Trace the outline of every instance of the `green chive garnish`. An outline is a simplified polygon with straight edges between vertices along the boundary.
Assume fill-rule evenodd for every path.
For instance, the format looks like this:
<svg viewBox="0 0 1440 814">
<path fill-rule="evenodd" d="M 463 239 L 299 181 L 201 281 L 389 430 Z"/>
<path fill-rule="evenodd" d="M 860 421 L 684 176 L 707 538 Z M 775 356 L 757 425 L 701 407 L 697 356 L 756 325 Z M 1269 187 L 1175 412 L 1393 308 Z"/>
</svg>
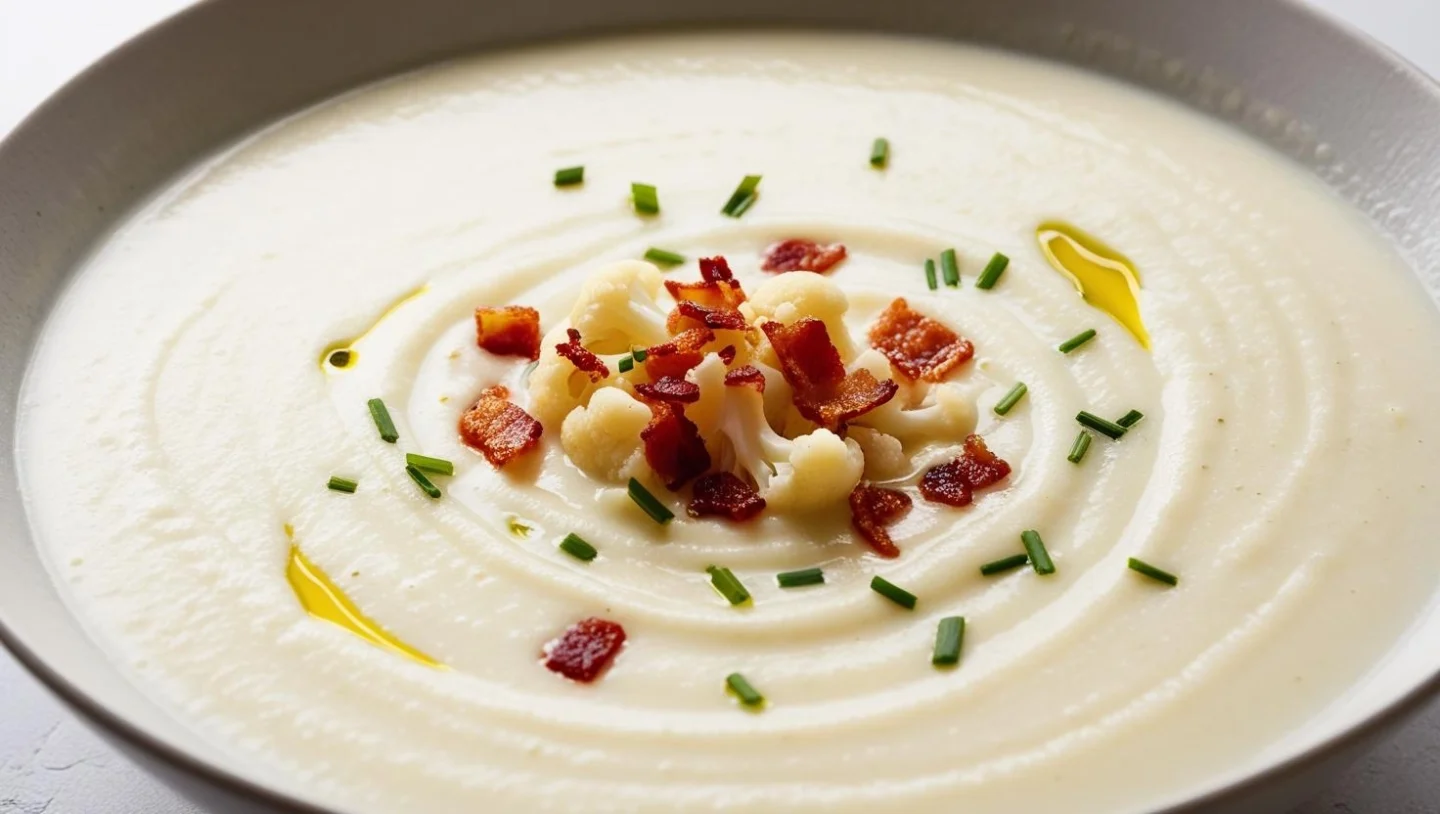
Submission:
<svg viewBox="0 0 1440 814">
<path fill-rule="evenodd" d="M 632 352 L 632 356 L 635 362 L 643 362 L 647 359 L 648 351 L 646 348 L 635 348 Z"/>
<path fill-rule="evenodd" d="M 584 166 L 576 166 L 567 168 L 560 169 L 555 172 L 554 183 L 555 187 L 562 187 L 576 185 L 583 183 L 584 175 Z"/>
<path fill-rule="evenodd" d="M 942 618 L 938 625 L 934 650 L 931 663 L 936 666 L 951 666 L 959 663 L 965 627 L 965 618 L 956 616 Z"/>
<path fill-rule="evenodd" d="M 1075 464 L 1079 464 L 1085 456 L 1092 441 L 1092 436 L 1084 430 L 1080 430 L 1066 459 Z"/>
<path fill-rule="evenodd" d="M 634 209 L 639 214 L 654 215 L 660 212 L 657 189 L 653 185 L 638 183 L 632 183 L 632 196 Z"/>
<path fill-rule="evenodd" d="M 1030 561 L 1036 573 L 1042 575 L 1053 574 L 1056 569 L 1038 532 L 1034 530 L 1027 530 L 1021 533 L 1021 540 L 1026 550 Z"/>
<path fill-rule="evenodd" d="M 958 287 L 960 280 L 958 262 L 956 252 L 953 248 L 942 251 L 940 257 L 940 263 L 945 285 L 951 287 Z"/>
<path fill-rule="evenodd" d="M 751 598 L 748 591 L 730 569 L 711 565 L 706 570 L 710 574 L 712 586 L 733 605 L 742 604 Z"/>
<path fill-rule="evenodd" d="M 1061 352 L 1067 354 L 1075 350 L 1088 342 L 1096 336 L 1097 332 L 1093 329 L 1087 329 L 1062 343 L 1056 348 Z"/>
<path fill-rule="evenodd" d="M 617 365 L 619 373 L 624 373 L 631 372 L 634 367 L 634 360 L 633 355 L 627 355 L 619 360 Z"/>
<path fill-rule="evenodd" d="M 1029 563 L 1029 558 L 1027 554 L 1020 553 L 984 564 L 980 568 L 981 576 L 991 576 L 1021 567 Z"/>
<path fill-rule="evenodd" d="M 757 187 L 763 177 L 759 175 L 746 175 L 722 209 L 722 213 L 729 216 L 738 218 L 753 205 L 754 201 L 758 196 Z"/>
<path fill-rule="evenodd" d="M 779 587 L 784 588 L 792 588 L 819 584 L 823 584 L 825 581 L 822 569 L 817 567 L 776 574 Z"/>
<path fill-rule="evenodd" d="M 598 551 L 590 544 L 573 532 L 568 534 L 561 542 L 558 547 L 563 551 L 575 558 L 582 561 L 589 562 L 597 557 Z"/>
<path fill-rule="evenodd" d="M 382 440 L 389 443 L 395 443 L 400 436 L 382 399 L 376 398 L 368 401 L 369 410 Z"/>
<path fill-rule="evenodd" d="M 1026 395 L 1028 389 L 1025 383 L 1019 381 L 994 407 L 994 412 L 998 415 L 1004 416 Z"/>
<path fill-rule="evenodd" d="M 913 594 L 876 575 L 872 580 L 870 588 L 903 608 L 914 610 L 918 598 Z"/>
<path fill-rule="evenodd" d="M 881 137 L 873 140 L 869 161 L 871 166 L 882 170 L 888 166 L 889 150 L 889 144 L 888 139 Z"/>
<path fill-rule="evenodd" d="M 657 263 L 671 266 L 685 264 L 685 258 L 681 255 L 677 253 L 653 247 L 651 247 L 644 253 L 644 259 Z"/>
<path fill-rule="evenodd" d="M 976 285 L 978 289 L 989 290 L 994 286 L 1008 266 L 1009 258 L 1002 253 L 996 252 L 988 263 L 978 279 Z"/>
<path fill-rule="evenodd" d="M 1129 568 L 1147 577 L 1171 586 L 1178 585 L 1179 577 L 1164 570 L 1132 557 L 1128 561 Z"/>
<path fill-rule="evenodd" d="M 427 494 L 431 499 L 439 499 L 442 495 L 441 490 L 419 469 L 412 465 L 406 465 L 406 471 L 419 488 Z"/>
<path fill-rule="evenodd" d="M 1114 440 L 1121 438 L 1127 430 L 1125 427 L 1085 411 L 1077 413 L 1076 419 L 1081 425 L 1094 430 Z"/>
<path fill-rule="evenodd" d="M 353 494 L 358 489 L 358 484 L 356 481 L 335 476 L 331 476 L 327 484 L 327 488 L 335 491 Z"/>
<path fill-rule="evenodd" d="M 627 491 L 631 499 L 656 522 L 663 525 L 669 522 L 674 518 L 674 514 L 638 481 L 633 477 L 629 480 Z"/>
<path fill-rule="evenodd" d="M 406 457 L 407 464 L 426 472 L 449 476 L 454 476 L 454 464 L 447 460 L 407 452 Z"/>
<path fill-rule="evenodd" d="M 733 673 L 726 677 L 727 687 L 740 701 L 744 705 L 750 707 L 758 707 L 766 703 L 764 698 L 740 673 Z"/>
<path fill-rule="evenodd" d="M 1132 409 L 1114 423 L 1120 426 L 1127 429 L 1132 427 L 1141 420 L 1145 416 L 1140 411 Z"/>
<path fill-rule="evenodd" d="M 938 289 L 935 264 L 933 259 L 926 259 L 924 267 L 924 271 L 928 288 L 933 291 Z"/>
</svg>

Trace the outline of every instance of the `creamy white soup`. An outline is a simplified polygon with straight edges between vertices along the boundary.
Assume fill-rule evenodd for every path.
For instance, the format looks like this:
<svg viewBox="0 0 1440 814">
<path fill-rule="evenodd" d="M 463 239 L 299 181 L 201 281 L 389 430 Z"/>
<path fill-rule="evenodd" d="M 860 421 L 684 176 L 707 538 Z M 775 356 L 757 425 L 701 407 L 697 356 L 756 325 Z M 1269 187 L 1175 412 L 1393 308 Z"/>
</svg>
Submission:
<svg viewBox="0 0 1440 814">
<path fill-rule="evenodd" d="M 353 811 L 1142 811 L 1250 766 L 1343 694 L 1394 644 L 1433 592 L 1439 566 L 1440 378 L 1440 322 L 1399 257 L 1317 182 L 1261 146 L 1170 103 L 1069 68 L 971 47 L 852 35 L 727 33 L 566 44 L 449 63 L 342 96 L 263 130 L 196 168 L 128 218 L 79 274 L 50 319 L 23 393 L 20 464 L 37 537 L 76 611 L 140 685 L 238 762 Z M 538 331 L 515 350 L 489 314 Z M 675 368 L 677 333 L 710 331 Z"/>
</svg>

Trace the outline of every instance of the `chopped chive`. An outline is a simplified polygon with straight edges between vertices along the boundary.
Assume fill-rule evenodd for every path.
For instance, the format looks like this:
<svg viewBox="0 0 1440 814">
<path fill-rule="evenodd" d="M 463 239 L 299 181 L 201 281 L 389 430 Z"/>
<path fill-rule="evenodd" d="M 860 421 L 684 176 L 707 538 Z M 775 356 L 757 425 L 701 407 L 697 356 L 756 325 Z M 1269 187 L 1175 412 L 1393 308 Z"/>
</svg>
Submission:
<svg viewBox="0 0 1440 814">
<path fill-rule="evenodd" d="M 619 360 L 617 365 L 619 373 L 624 373 L 631 372 L 634 367 L 634 360 L 633 355 L 627 355 Z"/>
<path fill-rule="evenodd" d="M 1046 575 L 1055 573 L 1055 567 L 1038 532 L 1034 530 L 1027 530 L 1021 533 L 1021 541 L 1025 548 L 1032 566 L 1037 574 Z"/>
<path fill-rule="evenodd" d="M 992 257 L 977 280 L 976 287 L 983 290 L 989 290 L 995 285 L 1008 266 L 1009 258 L 1002 253 L 996 252 Z"/>
<path fill-rule="evenodd" d="M 933 259 L 927 258 L 924 265 L 924 271 L 928 288 L 933 291 L 938 289 L 936 273 L 936 267 Z"/>
<path fill-rule="evenodd" d="M 644 255 L 644 259 L 657 263 L 674 266 L 685 263 L 685 257 L 677 253 L 653 247 L 647 249 Z"/>
<path fill-rule="evenodd" d="M 1057 346 L 1058 350 L 1063 353 L 1068 354 L 1087 343 L 1098 334 L 1094 329 L 1087 329 Z"/>
<path fill-rule="evenodd" d="M 731 217 L 740 217 L 753 203 L 758 194 L 756 190 L 762 178 L 760 175 L 746 175 L 722 209 L 722 213 Z"/>
<path fill-rule="evenodd" d="M 956 616 L 942 618 L 938 625 L 934 650 L 932 657 L 932 664 L 936 666 L 951 666 L 959 663 L 965 628 L 965 618 Z"/>
<path fill-rule="evenodd" d="M 1128 428 L 1107 420 L 1086 411 L 1080 411 L 1076 417 L 1077 422 L 1086 427 L 1094 430 L 1114 440 L 1121 438 L 1126 432 Z"/>
<path fill-rule="evenodd" d="M 669 522 L 674 518 L 674 514 L 637 480 L 633 477 L 629 480 L 627 491 L 631 499 L 656 522 L 663 525 Z"/>
<path fill-rule="evenodd" d="M 726 677 L 727 687 L 739 700 L 744 705 L 750 707 L 759 707 L 765 703 L 764 697 L 739 673 L 733 673 Z"/>
<path fill-rule="evenodd" d="M 454 465 L 451 461 L 412 453 L 406 453 L 406 463 L 426 472 L 449 476 L 454 476 Z"/>
<path fill-rule="evenodd" d="M 554 178 L 554 186 L 559 187 L 577 185 L 583 183 L 584 175 L 584 166 L 576 166 L 556 170 Z"/>
<path fill-rule="evenodd" d="M 711 565 L 705 570 L 710 574 L 712 586 L 733 605 L 740 605 L 751 598 L 748 591 L 730 569 Z"/>
<path fill-rule="evenodd" d="M 335 491 L 353 494 L 358 489 L 358 484 L 356 481 L 336 476 L 331 476 L 327 484 L 328 489 Z"/>
<path fill-rule="evenodd" d="M 1079 464 L 1085 456 L 1092 441 L 1092 436 L 1084 430 L 1080 430 L 1067 456 L 1067 460 L 1075 464 Z"/>
<path fill-rule="evenodd" d="M 981 576 L 991 576 L 1021 567 L 1029 563 L 1028 554 L 1020 553 L 984 564 L 980 568 Z"/>
<path fill-rule="evenodd" d="M 870 588 L 903 608 L 914 610 L 918 598 L 913 594 L 876 575 L 872 580 Z"/>
<path fill-rule="evenodd" d="M 648 352 L 646 348 L 635 348 L 631 354 L 635 362 L 643 362 L 647 359 Z"/>
<path fill-rule="evenodd" d="M 387 408 L 383 401 L 377 397 L 368 401 L 369 411 L 383 441 L 394 444 L 398 439 L 399 435 Z"/>
<path fill-rule="evenodd" d="M 781 573 L 777 574 L 777 582 L 780 588 L 792 588 L 825 583 L 823 570 L 818 567 Z"/>
<path fill-rule="evenodd" d="M 573 532 L 565 537 L 558 546 L 564 552 L 579 560 L 587 562 L 594 560 L 598 553 L 597 549 Z"/>
<path fill-rule="evenodd" d="M 890 146 L 887 138 L 880 137 L 873 140 L 869 161 L 871 166 L 882 170 L 888 166 L 889 152 Z"/>
<path fill-rule="evenodd" d="M 1141 420 L 1145 416 L 1140 411 L 1132 409 L 1114 423 L 1128 430 Z"/>
<path fill-rule="evenodd" d="M 660 207 L 656 186 L 640 183 L 632 183 L 632 193 L 633 205 L 636 212 L 641 214 L 654 215 L 660 213 Z"/>
<path fill-rule="evenodd" d="M 959 285 L 960 279 L 957 255 L 955 249 L 951 248 L 943 251 L 940 256 L 940 263 L 943 275 L 943 279 L 946 286 L 955 287 Z"/>
<path fill-rule="evenodd" d="M 994 412 L 998 415 L 1005 416 L 1025 396 L 1028 391 L 1027 385 L 1022 382 L 1018 382 L 994 407 Z"/>
<path fill-rule="evenodd" d="M 442 495 L 441 490 L 419 469 L 413 465 L 406 465 L 406 471 L 419 488 L 427 494 L 431 499 L 439 499 Z"/>
<path fill-rule="evenodd" d="M 352 360 L 352 351 L 345 349 L 340 349 L 331 353 L 328 358 L 328 363 L 332 366 L 338 368 L 344 368 L 349 366 Z"/>
<path fill-rule="evenodd" d="M 1164 570 L 1132 557 L 1128 559 L 1128 568 L 1150 578 L 1170 586 L 1178 585 L 1179 577 Z"/>
</svg>

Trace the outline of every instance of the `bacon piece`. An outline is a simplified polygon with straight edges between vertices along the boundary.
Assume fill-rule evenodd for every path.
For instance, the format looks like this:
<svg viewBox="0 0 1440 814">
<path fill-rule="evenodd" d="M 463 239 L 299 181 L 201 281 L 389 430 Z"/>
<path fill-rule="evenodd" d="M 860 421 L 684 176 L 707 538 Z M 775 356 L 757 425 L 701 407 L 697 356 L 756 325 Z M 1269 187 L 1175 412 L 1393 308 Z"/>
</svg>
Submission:
<svg viewBox="0 0 1440 814">
<path fill-rule="evenodd" d="M 693 301 L 680 300 L 667 319 L 667 328 L 673 335 L 694 327 L 702 327 L 718 330 L 743 330 L 749 326 L 742 313 L 732 308 L 711 308 Z"/>
<path fill-rule="evenodd" d="M 689 370 L 700 364 L 704 356 L 703 347 L 715 339 L 715 333 L 708 328 L 700 327 L 687 330 L 674 337 L 670 342 L 649 347 L 644 364 L 647 373 L 653 380 L 668 376 L 682 379 Z"/>
<path fill-rule="evenodd" d="M 853 525 L 877 553 L 886 558 L 897 558 L 901 553 L 885 528 L 901 519 L 912 508 L 912 499 L 904 492 L 870 485 L 862 482 L 854 488 L 849 497 Z"/>
<path fill-rule="evenodd" d="M 728 366 L 732 364 L 737 355 L 737 351 L 735 345 L 726 345 L 717 352 L 724 365 Z"/>
<path fill-rule="evenodd" d="M 622 648 L 626 639 L 626 633 L 620 624 L 595 617 L 591 617 L 578 622 L 544 647 L 542 654 L 545 668 L 578 682 L 591 683 L 611 664 Z"/>
<path fill-rule="evenodd" d="M 871 345 L 881 351 L 907 378 L 940 381 L 953 369 L 970 360 L 974 354 L 974 345 L 939 322 L 911 309 L 904 298 L 897 298 L 880 315 L 868 331 Z"/>
<path fill-rule="evenodd" d="M 578 330 L 571 328 L 567 330 L 568 342 L 555 345 L 558 354 L 570 360 L 576 368 L 588 375 L 592 382 L 599 381 L 609 376 L 609 369 L 599 357 L 581 345 L 581 338 Z"/>
<path fill-rule="evenodd" d="M 481 307 L 476 309 L 477 343 L 481 348 L 495 355 L 523 357 L 533 361 L 539 358 L 541 337 L 539 312 L 533 308 L 522 306 L 504 306 L 499 308 Z"/>
<path fill-rule="evenodd" d="M 687 514 L 696 518 L 709 515 L 721 515 L 736 523 L 748 520 L 761 512 L 767 503 L 750 484 L 730 472 L 720 472 L 706 475 L 697 480 L 693 488 L 692 497 L 687 507 Z"/>
<path fill-rule="evenodd" d="M 805 271 L 824 273 L 846 258 L 847 251 L 844 245 L 839 243 L 824 245 L 812 240 L 796 238 L 784 240 L 769 247 L 766 251 L 761 267 L 764 271 L 780 273 L 784 272 Z"/>
<path fill-rule="evenodd" d="M 952 461 L 933 467 L 924 474 L 919 485 L 920 492 L 929 501 L 960 507 L 972 504 L 974 491 L 990 486 L 1008 476 L 1011 471 L 1010 465 L 990 451 L 981 436 L 972 434 L 965 439 L 963 453 Z"/>
<path fill-rule="evenodd" d="M 652 384 L 643 383 L 635 385 L 635 389 L 638 394 L 647 400 L 674 403 L 694 403 L 700 399 L 700 389 L 697 384 L 682 379 L 666 376 L 659 379 Z"/>
<path fill-rule="evenodd" d="M 521 408 L 507 400 L 510 392 L 503 386 L 495 386 L 484 391 L 474 405 L 462 415 L 459 424 L 459 434 L 466 445 L 482 453 L 492 466 L 500 468 L 537 445 L 543 430 L 542 425 Z"/>
<path fill-rule="evenodd" d="M 752 365 L 747 365 L 727 372 L 724 378 L 724 385 L 729 386 L 748 386 L 753 388 L 762 395 L 765 391 L 766 381 L 762 372 Z"/>
<path fill-rule="evenodd" d="M 652 420 L 641 433 L 646 461 L 672 491 L 677 490 L 687 482 L 711 468 L 711 458 L 695 424 L 685 417 L 682 406 L 662 401 L 647 403 L 652 412 Z"/>
<path fill-rule="evenodd" d="M 665 280 L 665 285 L 672 298 L 678 302 L 693 302 L 708 308 L 733 310 L 746 300 L 746 296 L 738 281 L 727 280 L 709 280 L 698 282 L 682 282 L 674 280 Z"/>
<path fill-rule="evenodd" d="M 868 370 L 860 369 L 847 375 L 838 351 L 830 340 L 825 324 L 818 319 L 804 318 L 788 326 L 775 322 L 764 322 L 763 328 L 780 361 L 782 374 L 794 390 L 795 405 L 804 417 L 832 431 L 837 430 L 850 420 L 888 402 L 898 392 L 898 385 L 892 380 L 878 381 Z"/>
<path fill-rule="evenodd" d="M 712 258 L 700 258 L 699 263 L 702 279 L 708 282 L 720 282 L 733 280 L 734 276 L 724 256 L 717 256 Z"/>
</svg>

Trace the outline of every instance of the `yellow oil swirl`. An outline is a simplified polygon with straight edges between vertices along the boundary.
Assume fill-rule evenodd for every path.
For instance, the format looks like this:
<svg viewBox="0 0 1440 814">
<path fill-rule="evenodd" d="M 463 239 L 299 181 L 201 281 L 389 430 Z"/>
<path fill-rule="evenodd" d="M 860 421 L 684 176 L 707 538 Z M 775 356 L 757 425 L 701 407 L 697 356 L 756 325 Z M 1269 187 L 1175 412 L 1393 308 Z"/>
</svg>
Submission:
<svg viewBox="0 0 1440 814">
<path fill-rule="evenodd" d="M 1037 228 L 1036 235 L 1041 251 L 1052 267 L 1070 279 L 1086 302 L 1112 316 L 1131 333 L 1143 348 L 1149 349 L 1150 341 L 1140 313 L 1139 302 L 1140 278 L 1134 266 L 1126 257 L 1087 233 L 1071 225 L 1052 221 L 1043 223 Z"/>
<path fill-rule="evenodd" d="M 365 616 L 347 595 L 312 561 L 292 541 L 286 572 L 286 577 L 302 606 L 311 616 L 330 622 L 343 628 L 373 645 L 433 668 L 444 668 L 440 663 L 384 630 L 379 624 Z M 286 525 L 287 536 L 293 534 L 291 527 Z"/>
<path fill-rule="evenodd" d="M 425 293 L 429 285 L 421 285 L 398 298 L 387 306 L 369 327 L 353 338 L 332 342 L 323 349 L 319 359 L 319 364 L 322 370 L 335 369 L 345 369 L 355 365 L 359 357 L 358 351 L 354 347 L 388 318 L 405 305 Z"/>
</svg>

